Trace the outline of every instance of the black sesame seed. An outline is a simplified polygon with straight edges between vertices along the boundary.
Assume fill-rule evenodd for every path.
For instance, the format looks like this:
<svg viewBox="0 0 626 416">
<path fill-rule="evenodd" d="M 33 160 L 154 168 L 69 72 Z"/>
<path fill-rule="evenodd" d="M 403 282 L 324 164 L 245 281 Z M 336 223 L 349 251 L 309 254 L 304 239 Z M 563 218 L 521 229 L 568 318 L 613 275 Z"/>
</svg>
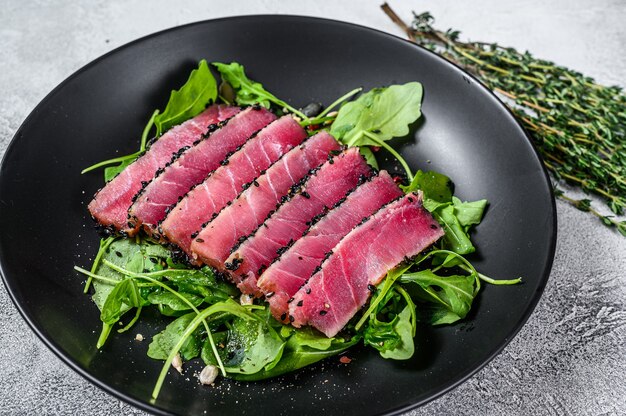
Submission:
<svg viewBox="0 0 626 416">
<path fill-rule="evenodd" d="M 323 316 L 327 314 L 327 311 L 325 310 L 321 310 L 319 313 L 320 316 Z"/>
</svg>

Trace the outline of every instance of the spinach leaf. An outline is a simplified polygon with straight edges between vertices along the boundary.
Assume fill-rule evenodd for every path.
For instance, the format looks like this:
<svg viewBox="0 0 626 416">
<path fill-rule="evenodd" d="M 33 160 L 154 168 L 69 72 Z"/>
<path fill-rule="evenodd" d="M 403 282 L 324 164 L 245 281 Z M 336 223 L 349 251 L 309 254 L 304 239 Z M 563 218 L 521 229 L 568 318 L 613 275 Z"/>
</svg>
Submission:
<svg viewBox="0 0 626 416">
<path fill-rule="evenodd" d="M 102 252 L 97 266 L 93 273 L 116 281 L 120 281 L 124 279 L 125 275 L 107 266 L 104 261 L 108 261 L 115 265 L 132 272 L 140 273 L 157 271 L 162 269 L 161 261 L 170 256 L 166 249 L 159 245 L 146 240 L 126 239 L 117 239 L 107 245 Z M 93 282 L 94 288 L 94 294 L 92 298 L 101 311 L 108 296 L 113 289 L 115 285 L 108 282 L 103 282 L 97 280 Z"/>
<path fill-rule="evenodd" d="M 147 297 L 147 300 L 152 304 L 166 306 L 174 311 L 181 311 L 192 310 L 189 304 L 184 302 L 178 297 L 170 292 L 164 291 L 151 292 Z M 193 294 L 181 292 L 179 290 L 179 294 L 188 300 L 192 305 L 196 307 L 203 303 L 203 298 Z"/>
<path fill-rule="evenodd" d="M 211 304 L 219 302 L 238 295 L 239 292 L 234 285 L 222 280 L 218 280 L 211 268 L 205 266 L 200 269 L 187 269 L 183 271 L 168 273 L 165 277 L 177 287 L 179 291 L 194 294 L 205 298 L 205 302 Z"/>
<path fill-rule="evenodd" d="M 409 132 L 409 126 L 421 116 L 422 86 L 417 82 L 411 82 L 403 85 L 394 85 L 384 88 L 375 88 L 360 96 L 357 100 L 344 104 L 340 109 L 336 119 L 331 128 L 330 133 L 336 138 L 349 146 L 380 146 L 379 141 L 384 141 L 397 137 L 406 136 Z M 364 133 L 370 133 L 379 140 L 375 141 Z"/>
<path fill-rule="evenodd" d="M 180 339 L 183 333 L 195 317 L 197 315 L 193 312 L 184 315 L 171 322 L 163 331 L 153 337 L 153 339 L 149 346 L 147 354 L 150 358 L 162 360 L 166 359 L 173 348 Z M 201 345 L 199 332 L 197 331 L 186 339 L 180 350 L 181 357 L 186 360 L 190 360 L 198 356 L 200 352 Z"/>
<path fill-rule="evenodd" d="M 171 91 L 170 98 L 164 111 L 156 116 L 154 121 L 157 131 L 156 133 L 157 137 L 173 126 L 181 123 L 195 116 L 204 110 L 207 104 L 215 101 L 217 97 L 217 84 L 205 60 L 201 60 L 197 69 L 193 70 L 185 84 L 178 90 Z"/>
<path fill-rule="evenodd" d="M 285 108 L 299 117 L 303 119 L 307 119 L 306 115 L 292 107 L 284 101 L 278 98 L 266 90 L 261 83 L 249 79 L 245 73 L 244 66 L 236 62 L 232 62 L 229 64 L 214 62 L 213 64 L 220 73 L 223 81 L 227 82 L 234 90 L 236 94 L 236 102 L 240 105 L 250 105 L 259 104 L 267 108 L 271 108 L 271 104 L 275 104 L 281 108 Z"/>
<path fill-rule="evenodd" d="M 384 88 L 375 88 L 360 96 L 357 100 L 344 104 L 340 109 L 335 120 L 331 126 L 330 133 L 338 140 L 349 146 L 382 146 L 397 159 L 406 171 L 409 181 L 412 181 L 412 173 L 406 161 L 390 146 L 385 142 L 393 138 L 406 136 L 409 132 L 409 125 L 416 121 L 421 115 L 421 105 L 423 93 L 421 84 L 417 82 L 412 82 L 402 85 L 394 85 Z M 366 153 L 370 163 L 373 158 L 373 153 Z"/>
<path fill-rule="evenodd" d="M 116 323 L 125 311 L 126 312 L 130 308 L 138 307 L 142 305 L 142 301 L 137 284 L 133 279 L 124 279 L 115 285 L 104 302 L 100 317 L 102 322 L 109 325 Z"/>
<path fill-rule="evenodd" d="M 226 347 L 228 354 L 224 362 L 227 373 L 253 374 L 263 370 L 270 370 L 280 360 L 286 343 L 280 337 L 272 327 L 266 320 L 260 318 L 255 320 L 236 319 L 232 324 L 229 330 Z"/>
<path fill-rule="evenodd" d="M 451 323 L 464 318 L 470 309 L 479 287 L 476 281 L 476 276 L 472 274 L 465 276 L 460 275 L 444 276 L 437 275 L 431 269 L 428 269 L 410 273 L 406 273 L 400 278 L 400 282 L 404 284 L 411 283 L 418 285 L 422 290 L 424 299 L 444 308 L 443 314 L 440 308 L 431 322 L 433 325 Z"/>
<path fill-rule="evenodd" d="M 245 307 L 237 303 L 231 299 L 228 300 L 212 305 L 198 313 L 185 328 L 169 352 L 160 373 L 152 393 L 152 396 L 155 400 L 158 396 L 170 366 L 174 358 L 187 341 L 187 339 L 193 335 L 200 325 L 211 317 L 227 314 L 247 320 L 254 320 L 259 318 L 251 312 L 254 306 Z"/>
<path fill-rule="evenodd" d="M 287 373 L 291 372 L 315 363 L 329 357 L 337 355 L 360 342 L 361 337 L 357 335 L 350 339 L 346 340 L 342 338 L 333 338 L 329 339 L 320 334 L 319 337 L 323 337 L 330 341 L 330 345 L 325 349 L 320 349 L 307 345 L 298 343 L 302 339 L 294 335 L 287 341 L 280 359 L 273 367 L 264 369 L 254 374 L 229 374 L 229 377 L 241 381 L 257 381 L 278 376 Z M 309 342 L 319 347 L 321 344 L 314 342 L 309 337 Z M 326 343 L 326 341 L 319 340 L 322 343 Z M 299 329 L 296 334 L 300 331 Z"/>
<path fill-rule="evenodd" d="M 102 328 L 101 333 L 97 342 L 97 348 L 101 348 L 106 341 L 114 324 L 119 321 L 122 315 L 133 308 L 140 308 L 144 302 L 140 295 L 138 286 L 133 279 L 124 279 L 115 285 L 109 293 L 105 301 L 102 306 L 100 318 L 102 322 Z M 131 322 L 132 325 L 138 318 L 138 314 Z"/>
</svg>

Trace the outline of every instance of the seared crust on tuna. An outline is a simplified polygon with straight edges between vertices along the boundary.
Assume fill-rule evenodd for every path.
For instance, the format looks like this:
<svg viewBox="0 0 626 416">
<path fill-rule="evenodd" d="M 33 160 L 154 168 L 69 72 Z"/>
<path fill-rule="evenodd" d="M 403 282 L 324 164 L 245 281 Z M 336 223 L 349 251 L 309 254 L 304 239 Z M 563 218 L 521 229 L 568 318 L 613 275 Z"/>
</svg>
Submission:
<svg viewBox="0 0 626 416">
<path fill-rule="evenodd" d="M 200 230 L 203 224 L 211 219 L 213 215 L 218 213 L 231 201 L 244 190 L 244 186 L 254 180 L 273 163 L 294 147 L 300 144 L 307 137 L 304 130 L 291 116 L 285 116 L 266 127 L 245 143 L 242 148 L 231 156 L 227 165 L 221 166 L 209 175 L 207 179 L 193 188 L 179 203 L 174 206 L 159 227 L 161 233 L 166 237 L 168 241 L 177 245 L 190 256 L 192 235 Z"/>
<path fill-rule="evenodd" d="M 172 128 L 151 144 L 147 151 L 101 189 L 90 203 L 88 208 L 92 216 L 102 226 L 131 235 L 137 231 L 136 227 L 128 225 L 128 210 L 132 204 L 134 196 L 141 190 L 143 185 L 152 179 L 180 150 L 190 146 L 204 134 L 210 126 L 233 116 L 241 110 L 237 107 L 233 107 L 221 105 L 213 105 L 195 117 L 179 125 Z"/>
<path fill-rule="evenodd" d="M 325 215 L 275 261 L 263 273 L 258 281 L 258 285 L 264 293 L 274 293 L 267 299 L 270 304 L 270 308 L 275 318 L 281 320 L 282 316 L 287 317 L 289 306 L 288 302 L 306 281 L 340 240 L 359 224 L 362 220 L 376 213 L 381 207 L 402 196 L 402 192 L 397 186 L 386 171 L 382 171 L 377 175 L 359 186 L 353 191 L 337 206 Z"/>
<path fill-rule="evenodd" d="M 363 180 L 371 175 L 372 171 L 360 154 L 358 148 L 351 148 L 331 158 L 305 182 L 301 190 L 280 206 L 272 216 L 232 253 L 226 263 L 231 271 L 244 279 L 238 286 L 243 293 L 258 296 L 262 294 L 256 283 L 259 276 L 268 265 L 284 251 L 306 231 L 314 217 L 325 213 Z M 232 263 L 237 261 L 237 267 Z"/>
<path fill-rule="evenodd" d="M 130 222 L 136 225 L 143 225 L 144 230 L 148 233 L 152 233 L 160 221 L 165 218 L 168 208 L 181 199 L 195 185 L 203 181 L 208 175 L 222 164 L 228 163 L 228 156 L 234 152 L 241 146 L 256 132 L 275 120 L 276 116 L 264 108 L 256 108 L 250 107 L 228 120 L 226 124 L 214 131 L 205 139 L 196 144 L 168 166 L 143 189 L 129 210 Z"/>
<path fill-rule="evenodd" d="M 370 295 L 369 286 L 378 284 L 388 271 L 400 264 L 405 258 L 414 256 L 433 243 L 444 234 L 440 226 L 422 206 L 422 194 L 411 193 L 387 205 L 348 234 L 335 246 L 327 259 L 322 263 L 321 267 L 294 296 L 289 308 L 289 319 L 294 326 L 312 325 L 329 337 L 335 336 L 365 303 Z"/>
<path fill-rule="evenodd" d="M 301 145 L 291 150 L 271 166 L 229 205 L 225 208 L 203 228 L 191 244 L 192 254 L 201 261 L 216 268 L 221 271 L 225 270 L 225 262 L 234 246 L 258 227 L 277 206 L 286 195 L 295 191 L 298 184 L 314 169 L 323 163 L 327 158 L 330 152 L 340 148 L 339 144 L 328 133 L 322 132 L 308 139 Z M 236 273 L 233 280 L 238 283 Z"/>
</svg>

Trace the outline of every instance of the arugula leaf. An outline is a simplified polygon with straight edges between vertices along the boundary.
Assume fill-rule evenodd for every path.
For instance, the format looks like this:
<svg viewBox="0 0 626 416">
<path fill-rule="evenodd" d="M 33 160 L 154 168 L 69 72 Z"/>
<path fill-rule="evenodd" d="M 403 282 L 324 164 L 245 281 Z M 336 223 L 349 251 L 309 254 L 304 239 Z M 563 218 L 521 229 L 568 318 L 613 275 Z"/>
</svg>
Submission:
<svg viewBox="0 0 626 416">
<path fill-rule="evenodd" d="M 223 81 L 227 82 L 234 90 L 236 94 L 236 102 L 240 105 L 250 105 L 259 104 L 267 108 L 271 108 L 271 104 L 275 104 L 281 108 L 285 108 L 299 117 L 306 120 L 308 117 L 282 100 L 278 98 L 266 90 L 261 83 L 249 79 L 245 73 L 244 66 L 236 62 L 232 62 L 229 64 L 214 62 L 212 63 L 220 73 Z"/>
<path fill-rule="evenodd" d="M 142 155 L 146 148 L 147 139 L 154 124 L 155 119 L 159 112 L 158 110 L 155 110 L 144 128 L 141 138 L 139 151 L 131 154 L 110 159 L 99 162 L 81 171 L 81 174 L 83 174 L 101 167 L 118 163 L 120 165 L 105 168 L 104 173 L 104 178 L 105 182 L 109 182 L 123 170 L 127 166 L 133 162 Z"/>
<path fill-rule="evenodd" d="M 434 325 L 454 322 L 465 317 L 469 311 L 478 289 L 476 282 L 476 277 L 473 273 L 467 276 L 456 275 L 450 276 L 439 276 L 429 269 L 404 274 L 400 279 L 400 283 L 413 283 L 418 285 L 422 289 L 426 299 L 448 310 L 442 317 L 440 312 L 431 323 Z"/>
<path fill-rule="evenodd" d="M 454 205 L 448 204 L 443 206 L 440 206 L 432 213 L 436 220 L 443 226 L 445 233 L 443 239 L 445 247 L 459 254 L 468 254 L 474 252 L 475 248 L 472 243 L 467 233 L 460 223 L 455 213 Z"/>
<path fill-rule="evenodd" d="M 364 344 L 377 349 L 383 358 L 402 360 L 411 358 L 414 352 L 414 346 L 413 339 L 416 333 L 416 307 L 410 296 L 400 285 L 394 284 L 391 291 L 384 294 L 377 292 L 374 299 L 385 296 L 370 314 L 367 324 L 363 332 Z"/>
<path fill-rule="evenodd" d="M 445 229 L 444 246 L 459 254 L 468 254 L 476 251 L 467 233 L 471 226 L 479 223 L 487 203 L 486 199 L 473 202 L 462 202 L 452 195 L 452 183 L 449 177 L 433 171 L 425 172 L 419 170 L 408 186 L 401 186 L 404 192 L 413 192 L 419 190 L 423 191 L 423 206 L 432 213 L 435 218 Z"/>
<path fill-rule="evenodd" d="M 411 307 L 415 308 L 415 306 L 408 305 L 395 317 L 392 329 L 400 338 L 393 348 L 379 349 L 381 357 L 389 359 L 402 360 L 410 359 L 413 355 L 415 350 L 412 332 L 413 325 L 411 321 L 412 312 Z"/>
<path fill-rule="evenodd" d="M 401 185 L 400 187 L 405 193 L 414 192 L 418 190 L 422 191 L 424 195 L 424 206 L 431 211 L 440 204 L 447 203 L 452 201 L 452 183 L 449 177 L 434 171 L 429 171 L 425 172 L 418 170 L 410 184 L 407 186 Z M 429 203 L 433 209 L 429 209 L 425 200 L 429 200 Z"/>
<path fill-rule="evenodd" d="M 488 202 L 484 199 L 471 202 L 462 202 L 458 197 L 453 197 L 452 200 L 454 207 L 454 212 L 460 224 L 466 231 L 473 225 L 478 225 L 481 221 Z"/>
<path fill-rule="evenodd" d="M 169 128 L 195 116 L 204 110 L 208 104 L 215 101 L 217 97 L 217 84 L 205 60 L 201 60 L 197 69 L 193 70 L 185 84 L 178 90 L 172 90 L 166 107 L 164 111 L 155 117 L 154 122 L 157 130 L 156 135 L 158 137 Z"/>
<path fill-rule="evenodd" d="M 104 181 L 109 182 L 113 179 L 120 173 L 128 166 L 136 160 L 139 154 L 140 153 L 133 153 L 135 154 L 128 155 L 119 165 L 106 167 L 104 170 Z"/>
<path fill-rule="evenodd" d="M 147 355 L 151 358 L 161 360 L 165 360 L 174 346 L 180 339 L 183 333 L 190 323 L 195 318 L 196 314 L 192 312 L 184 315 L 171 322 L 163 331 L 153 337 L 153 339 L 148 348 Z M 196 332 L 186 340 L 180 350 L 181 357 L 186 360 L 190 360 L 198 356 L 200 352 L 200 340 L 199 333 Z"/>
</svg>

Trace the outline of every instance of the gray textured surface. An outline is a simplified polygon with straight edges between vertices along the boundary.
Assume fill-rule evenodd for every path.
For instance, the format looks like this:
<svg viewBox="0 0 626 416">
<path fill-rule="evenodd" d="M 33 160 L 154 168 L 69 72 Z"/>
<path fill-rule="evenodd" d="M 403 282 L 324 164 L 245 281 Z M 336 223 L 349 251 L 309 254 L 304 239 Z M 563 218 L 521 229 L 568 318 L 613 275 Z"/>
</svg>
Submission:
<svg viewBox="0 0 626 416">
<path fill-rule="evenodd" d="M 415 415 L 434 414 L 547 414 L 626 414 L 626 239 L 598 226 L 596 220 L 558 201 L 559 236 L 553 272 L 542 299 L 526 326 L 502 353 L 469 381 L 443 397 L 411 413 Z M 378 9 L 378 1 L 310 2 L 270 1 L 185 1 L 182 7 L 163 0 L 149 2 L 125 1 L 59 2 L 3 0 L 0 16 L 0 155 L 4 151 L 18 126 L 39 101 L 56 85 L 77 69 L 102 54 L 135 38 L 169 27 L 203 19 L 239 14 L 278 13 L 313 15 L 354 22 L 398 34 L 397 30 Z M 560 0 L 556 1 L 526 0 L 512 3 L 493 0 L 461 2 L 451 0 L 432 2 L 391 1 L 398 14 L 408 18 L 413 7 L 426 7 L 436 16 L 440 27 L 454 26 L 473 39 L 494 40 L 523 49 L 590 74 L 603 83 L 626 85 L 626 1 Z M 0 414 L 144 414 L 91 385 L 69 369 L 38 340 L 22 320 L 2 286 L 0 295 Z"/>
</svg>

